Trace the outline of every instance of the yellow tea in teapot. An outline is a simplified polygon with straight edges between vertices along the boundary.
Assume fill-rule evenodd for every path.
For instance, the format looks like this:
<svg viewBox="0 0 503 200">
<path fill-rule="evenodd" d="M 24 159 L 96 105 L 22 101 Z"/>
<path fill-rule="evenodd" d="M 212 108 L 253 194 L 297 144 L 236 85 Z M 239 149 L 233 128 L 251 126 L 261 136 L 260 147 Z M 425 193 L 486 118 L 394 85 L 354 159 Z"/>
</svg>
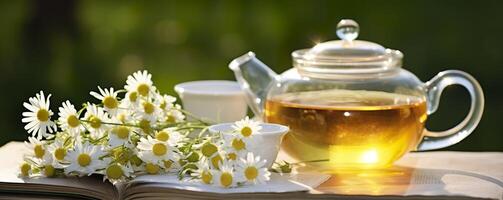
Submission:
<svg viewBox="0 0 503 200">
<path fill-rule="evenodd" d="M 390 93 L 370 91 L 325 90 L 321 91 L 314 91 L 282 94 L 273 97 L 266 102 L 265 121 L 290 126 L 290 131 L 283 140 L 282 147 L 289 155 L 301 161 L 328 161 L 321 164 L 333 167 L 376 167 L 389 165 L 410 150 L 414 149 L 421 138 L 424 125 L 427 117 L 425 101 L 419 97 Z"/>
</svg>

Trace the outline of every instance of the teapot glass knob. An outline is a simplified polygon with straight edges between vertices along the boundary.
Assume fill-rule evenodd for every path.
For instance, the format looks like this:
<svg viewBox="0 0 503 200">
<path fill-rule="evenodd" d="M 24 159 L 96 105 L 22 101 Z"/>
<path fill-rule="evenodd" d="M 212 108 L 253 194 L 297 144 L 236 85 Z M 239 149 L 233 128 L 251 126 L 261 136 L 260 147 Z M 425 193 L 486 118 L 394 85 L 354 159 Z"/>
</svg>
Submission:
<svg viewBox="0 0 503 200">
<path fill-rule="evenodd" d="M 342 19 L 337 25 L 337 30 L 336 32 L 338 37 L 343 40 L 346 41 L 352 41 L 358 37 L 359 31 L 359 27 L 358 23 L 351 19 Z"/>
</svg>

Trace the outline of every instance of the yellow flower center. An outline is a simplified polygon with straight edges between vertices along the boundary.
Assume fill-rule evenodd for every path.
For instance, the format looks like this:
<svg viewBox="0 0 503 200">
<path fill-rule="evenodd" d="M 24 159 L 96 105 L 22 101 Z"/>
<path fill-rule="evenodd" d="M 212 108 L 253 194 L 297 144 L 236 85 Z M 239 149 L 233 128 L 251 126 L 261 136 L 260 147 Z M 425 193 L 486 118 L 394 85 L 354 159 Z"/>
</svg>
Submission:
<svg viewBox="0 0 503 200">
<path fill-rule="evenodd" d="M 204 144 L 201 149 L 203 155 L 207 157 L 209 157 L 213 155 L 218 150 L 217 146 L 209 142 L 208 142 Z"/>
<path fill-rule="evenodd" d="M 42 145 L 38 144 L 36 145 L 35 145 L 34 149 L 34 153 L 37 158 L 42 158 L 44 156 L 45 152 L 45 150 Z"/>
<path fill-rule="evenodd" d="M 156 174 L 158 173 L 160 168 L 158 168 L 160 167 L 152 163 L 147 163 L 145 167 L 145 168 L 147 172 L 147 173 L 152 174 Z"/>
<path fill-rule="evenodd" d="M 161 143 L 157 143 L 152 146 L 152 150 L 154 154 L 154 155 L 159 156 L 165 155 L 167 151 L 167 149 L 166 145 L 165 145 Z"/>
<path fill-rule="evenodd" d="M 155 106 L 152 103 L 148 102 L 143 102 L 142 107 L 143 105 L 144 112 L 148 114 L 152 114 L 155 110 Z"/>
<path fill-rule="evenodd" d="M 62 148 L 58 148 L 54 151 L 54 155 L 57 160 L 63 160 L 65 158 L 66 154 L 66 149 Z"/>
<path fill-rule="evenodd" d="M 151 128 L 150 125 L 150 121 L 145 119 L 142 119 L 139 123 L 139 125 L 142 130 L 147 133 L 149 132 Z"/>
<path fill-rule="evenodd" d="M 30 165 L 27 163 L 23 163 L 20 168 L 20 169 L 22 176 L 28 176 L 29 174 L 30 169 L 31 171 L 31 165 Z"/>
<path fill-rule="evenodd" d="M 114 109 L 118 107 L 118 103 L 117 99 L 111 96 L 106 96 L 102 101 L 103 105 L 107 108 L 112 109 Z"/>
<path fill-rule="evenodd" d="M 250 166 L 251 167 L 247 167 L 244 171 L 245 176 L 247 179 L 248 180 L 254 180 L 256 179 L 258 175 L 258 171 L 256 167 Z"/>
<path fill-rule="evenodd" d="M 148 85 L 146 84 L 140 84 L 139 86 L 138 84 L 137 91 L 138 93 L 143 96 L 147 96 L 149 92 L 150 89 Z"/>
<path fill-rule="evenodd" d="M 168 141 L 169 139 L 169 134 L 165 131 L 161 131 L 157 132 L 156 136 L 155 136 L 157 140 L 164 141 Z"/>
<path fill-rule="evenodd" d="M 128 138 L 129 134 L 129 128 L 128 128 L 124 126 L 120 126 L 115 128 L 115 132 L 118 138 L 123 139 L 123 140 Z"/>
<path fill-rule="evenodd" d="M 159 107 L 164 110 L 165 109 L 167 105 L 166 101 L 162 101 Z"/>
<path fill-rule="evenodd" d="M 138 93 L 134 91 L 128 94 L 130 95 L 128 97 L 130 102 L 136 102 L 136 101 L 138 97 Z"/>
<path fill-rule="evenodd" d="M 220 155 L 216 155 L 218 156 L 213 156 L 215 157 L 211 158 L 211 162 L 214 168 L 219 169 L 220 164 L 222 161 L 222 157 Z"/>
<path fill-rule="evenodd" d="M 213 177 L 211 173 L 210 172 L 205 170 L 205 171 L 202 172 L 201 178 L 202 182 L 206 184 L 210 184 L 212 180 Z"/>
<path fill-rule="evenodd" d="M 166 122 L 171 123 L 172 123 L 176 122 L 176 118 L 172 115 L 168 115 L 166 119 Z"/>
<path fill-rule="evenodd" d="M 123 176 L 123 171 L 121 167 L 119 165 L 115 164 L 110 166 L 106 169 L 106 175 L 111 179 L 118 179 Z"/>
<path fill-rule="evenodd" d="M 84 167 L 88 166 L 91 162 L 91 158 L 88 154 L 84 153 L 83 153 L 79 155 L 77 159 L 79 165 L 83 167 Z"/>
<path fill-rule="evenodd" d="M 227 158 L 230 160 L 236 160 L 237 158 L 237 157 L 236 153 L 229 153 L 228 155 L 227 153 Z"/>
<path fill-rule="evenodd" d="M 77 127 L 80 123 L 79 119 L 74 115 L 71 115 L 67 117 L 67 122 L 69 126 L 73 128 Z"/>
<path fill-rule="evenodd" d="M 225 187 L 229 187 L 232 183 L 233 182 L 233 178 L 231 174 L 227 172 L 223 172 L 220 177 L 220 181 L 221 185 Z"/>
<path fill-rule="evenodd" d="M 49 120 L 49 115 L 51 114 L 47 111 L 49 110 L 43 109 L 39 109 L 37 113 L 37 119 L 40 121 L 45 122 Z"/>
<path fill-rule="evenodd" d="M 55 168 L 51 165 L 45 165 L 44 169 L 44 173 L 46 177 L 53 177 L 55 173 Z"/>
<path fill-rule="evenodd" d="M 89 118 L 89 122 L 92 128 L 93 128 L 97 129 L 101 127 L 101 119 L 93 115 L 90 117 Z"/>
<path fill-rule="evenodd" d="M 171 160 L 164 160 L 163 163 L 165 168 L 167 169 L 171 168 L 171 167 L 173 163 Z"/>
<path fill-rule="evenodd" d="M 241 130 L 241 134 L 246 137 L 248 137 L 252 134 L 252 130 L 251 128 L 246 126 L 247 127 L 243 127 Z"/>
<path fill-rule="evenodd" d="M 244 149 L 246 145 L 245 144 L 241 139 L 239 139 L 235 138 L 237 139 L 233 139 L 232 143 L 232 147 L 236 150 L 239 150 L 237 151 Z"/>
</svg>

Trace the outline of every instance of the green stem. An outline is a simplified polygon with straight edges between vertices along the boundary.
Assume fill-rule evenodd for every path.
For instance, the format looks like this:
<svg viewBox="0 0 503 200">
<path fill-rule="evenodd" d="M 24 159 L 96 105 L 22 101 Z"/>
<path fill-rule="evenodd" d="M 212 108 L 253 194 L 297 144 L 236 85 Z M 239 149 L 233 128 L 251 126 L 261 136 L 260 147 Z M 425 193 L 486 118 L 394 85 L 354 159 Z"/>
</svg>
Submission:
<svg viewBox="0 0 503 200">
<path fill-rule="evenodd" d="M 192 126 L 188 125 L 190 126 L 185 126 L 174 129 L 176 130 L 180 130 L 195 129 L 205 129 L 209 126 Z"/>
<path fill-rule="evenodd" d="M 204 129 L 208 127 L 208 125 L 204 124 L 187 122 L 184 122 L 180 123 L 172 124 L 176 127 L 178 127 L 174 130 L 178 130 L 197 129 Z M 120 123 L 106 122 L 100 122 L 103 124 L 119 126 L 126 126 L 130 127 L 141 128 L 139 125 L 127 124 Z M 154 130 L 158 130 L 158 131 L 163 129 L 167 127 L 165 126 L 161 126 L 158 128 L 154 128 Z M 87 123 L 93 123 L 90 121 L 81 119 L 80 121 Z M 180 126 L 180 127 L 177 126 L 181 125 Z M 169 126 L 172 127 L 174 126 Z"/>
<path fill-rule="evenodd" d="M 201 130 L 198 136 L 198 138 L 201 138 L 205 132 L 209 129 L 209 126 L 207 126 Z"/>
<path fill-rule="evenodd" d="M 134 127 L 141 128 L 141 127 L 137 125 L 127 124 L 120 123 L 106 122 L 102 122 L 100 123 L 110 125 L 123 126 Z M 80 121 L 88 123 L 92 123 L 91 121 L 87 120 L 83 120 L 81 119 Z"/>
<path fill-rule="evenodd" d="M 105 140 L 107 135 L 104 135 L 100 138 L 95 139 L 91 137 L 89 137 L 89 139 L 90 143 L 95 144 L 95 145 L 99 143 L 100 143 L 104 138 Z"/>
<path fill-rule="evenodd" d="M 77 112 L 77 117 L 80 116 L 83 111 L 87 108 L 87 104 L 84 104 L 82 108 Z"/>
<path fill-rule="evenodd" d="M 187 116 L 188 116 L 203 124 L 207 125 L 211 125 L 211 122 L 207 122 L 201 119 L 199 119 L 201 118 L 185 110 L 181 109 L 173 108 L 181 112 Z"/>
<path fill-rule="evenodd" d="M 178 122 L 176 123 L 169 123 L 159 126 L 159 129 L 162 129 L 171 127 L 175 127 L 179 125 L 188 124 L 191 122 Z"/>
</svg>

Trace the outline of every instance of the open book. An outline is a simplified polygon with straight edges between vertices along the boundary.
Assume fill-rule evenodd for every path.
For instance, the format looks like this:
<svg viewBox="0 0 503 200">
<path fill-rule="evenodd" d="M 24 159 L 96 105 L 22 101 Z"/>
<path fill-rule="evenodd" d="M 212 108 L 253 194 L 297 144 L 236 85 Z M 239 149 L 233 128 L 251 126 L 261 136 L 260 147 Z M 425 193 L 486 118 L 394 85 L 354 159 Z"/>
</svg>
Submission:
<svg viewBox="0 0 503 200">
<path fill-rule="evenodd" d="M 18 177 L 18 167 L 22 160 L 22 155 L 26 151 L 23 143 L 17 142 L 11 142 L 0 148 L 0 157 L 2 161 L 0 164 L 0 198 L 13 199 L 17 198 L 28 199 L 192 199 L 196 198 L 205 199 L 217 198 L 242 199 L 248 198 L 253 199 L 261 198 L 262 199 L 277 199 L 276 193 L 283 193 L 282 197 L 289 198 L 302 197 L 298 194 L 303 194 L 324 182 L 330 178 L 330 176 L 317 173 L 289 174 L 279 174 L 273 173 L 270 181 L 263 185 L 246 186 L 235 188 L 225 189 L 188 180 L 182 180 L 181 182 L 175 174 L 169 175 L 146 175 L 140 176 L 131 181 L 114 185 L 108 182 L 104 182 L 101 176 L 58 178 L 22 178 Z"/>
<path fill-rule="evenodd" d="M 503 153 L 497 152 L 472 153 L 466 152 L 439 152 L 409 153 L 397 163 L 395 167 L 384 170 L 372 170 L 356 172 L 348 172 L 329 175 L 306 171 L 286 175 L 273 174 L 268 184 L 226 189 L 189 181 L 181 181 L 174 175 L 144 175 L 126 183 L 113 185 L 107 182 L 103 182 L 100 176 L 73 178 L 54 178 L 22 179 L 17 176 L 18 167 L 25 149 L 23 144 L 19 142 L 12 142 L 0 148 L 0 199 L 335 199 L 464 199 L 503 199 Z"/>
</svg>

